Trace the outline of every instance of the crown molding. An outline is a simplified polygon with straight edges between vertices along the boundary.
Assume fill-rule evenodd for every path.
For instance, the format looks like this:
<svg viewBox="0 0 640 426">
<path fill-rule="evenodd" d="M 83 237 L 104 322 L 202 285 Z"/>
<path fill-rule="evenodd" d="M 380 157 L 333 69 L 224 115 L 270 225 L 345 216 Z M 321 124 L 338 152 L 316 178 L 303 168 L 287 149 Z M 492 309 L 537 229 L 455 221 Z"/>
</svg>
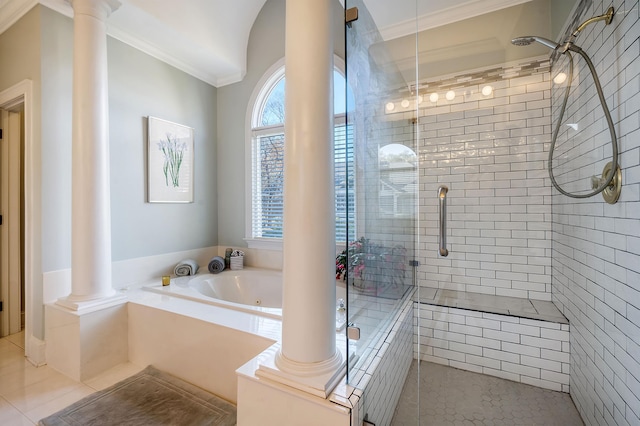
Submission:
<svg viewBox="0 0 640 426">
<path fill-rule="evenodd" d="M 425 14 L 417 17 L 417 19 L 411 19 L 389 26 L 380 29 L 380 34 L 384 40 L 389 40 L 416 33 L 416 27 L 418 32 L 470 18 L 502 9 L 531 1 L 532 0 L 472 0 L 463 4 L 454 6 L 431 13 Z"/>
<path fill-rule="evenodd" d="M 246 70 L 220 75 L 209 72 L 203 67 L 188 63 L 177 58 L 172 54 L 161 47 L 151 43 L 107 22 L 107 34 L 112 37 L 184 72 L 198 79 L 215 87 L 219 87 L 241 81 L 244 77 Z M 37 4 L 41 4 L 69 18 L 73 18 L 73 9 L 67 0 L 0 0 L 0 35 L 8 29 Z"/>
<path fill-rule="evenodd" d="M 178 59 L 169 52 L 154 44 L 133 35 L 116 27 L 108 26 L 107 31 L 108 35 L 163 62 L 176 68 L 198 79 L 215 87 L 219 87 L 222 85 L 234 83 L 242 79 L 243 75 L 228 75 L 219 76 L 213 73 L 208 72 L 201 67 L 194 66 Z"/>
<path fill-rule="evenodd" d="M 30 10 L 39 3 L 38 0 L 7 0 L 0 2 L 0 34 L 4 33 L 8 29 Z"/>
</svg>

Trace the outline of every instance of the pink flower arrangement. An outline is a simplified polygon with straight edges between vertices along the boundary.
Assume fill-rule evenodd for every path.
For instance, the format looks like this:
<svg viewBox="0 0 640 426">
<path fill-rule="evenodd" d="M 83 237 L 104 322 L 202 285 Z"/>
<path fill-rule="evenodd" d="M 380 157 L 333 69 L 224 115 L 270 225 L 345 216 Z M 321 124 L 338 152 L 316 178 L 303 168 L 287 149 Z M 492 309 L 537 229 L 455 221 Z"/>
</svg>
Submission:
<svg viewBox="0 0 640 426">
<path fill-rule="evenodd" d="M 363 269 L 364 269 L 364 261 L 362 257 L 367 240 L 363 236 L 360 239 L 350 243 L 348 247 L 339 254 L 336 258 L 336 279 L 346 279 L 347 272 L 353 272 L 355 277 L 360 277 Z"/>
<path fill-rule="evenodd" d="M 385 277 L 390 278 L 394 277 L 399 278 L 404 277 L 406 258 L 406 250 L 403 246 L 387 247 L 373 243 L 367 239 L 362 237 L 357 240 L 349 243 L 348 247 L 339 254 L 336 258 L 336 279 L 346 279 L 347 275 L 352 278 L 365 279 L 365 271 L 366 273 L 366 279 L 372 281 L 379 281 Z"/>
</svg>

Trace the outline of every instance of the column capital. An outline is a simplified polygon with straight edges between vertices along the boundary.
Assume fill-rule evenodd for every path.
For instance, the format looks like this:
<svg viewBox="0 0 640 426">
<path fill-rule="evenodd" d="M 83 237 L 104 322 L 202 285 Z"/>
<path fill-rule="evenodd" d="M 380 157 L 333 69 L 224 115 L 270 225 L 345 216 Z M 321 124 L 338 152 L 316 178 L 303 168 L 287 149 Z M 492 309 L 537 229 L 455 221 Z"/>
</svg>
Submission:
<svg viewBox="0 0 640 426">
<path fill-rule="evenodd" d="M 121 6 L 121 2 L 118 0 L 64 0 L 74 9 L 74 16 L 80 14 L 91 16 L 103 21 L 113 12 Z"/>
</svg>

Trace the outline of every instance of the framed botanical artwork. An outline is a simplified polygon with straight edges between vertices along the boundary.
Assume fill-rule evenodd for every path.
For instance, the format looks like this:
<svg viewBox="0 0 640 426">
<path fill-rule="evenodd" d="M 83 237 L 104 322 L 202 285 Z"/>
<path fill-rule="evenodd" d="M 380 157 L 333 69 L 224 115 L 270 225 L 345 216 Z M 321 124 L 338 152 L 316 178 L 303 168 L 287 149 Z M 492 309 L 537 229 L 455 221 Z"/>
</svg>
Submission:
<svg viewBox="0 0 640 426">
<path fill-rule="evenodd" d="M 148 121 L 148 162 L 147 166 L 148 182 L 148 203 L 193 203 L 194 155 L 194 129 L 190 127 L 149 116 Z"/>
</svg>

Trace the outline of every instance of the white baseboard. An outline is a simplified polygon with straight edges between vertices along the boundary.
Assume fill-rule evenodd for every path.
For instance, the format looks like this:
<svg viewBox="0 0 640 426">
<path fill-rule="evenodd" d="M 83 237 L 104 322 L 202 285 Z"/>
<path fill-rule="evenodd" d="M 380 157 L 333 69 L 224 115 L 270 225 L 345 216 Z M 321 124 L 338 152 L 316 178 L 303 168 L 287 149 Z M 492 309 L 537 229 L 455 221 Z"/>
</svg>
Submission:
<svg viewBox="0 0 640 426">
<path fill-rule="evenodd" d="M 46 364 L 46 360 L 45 351 L 46 346 L 45 341 L 39 339 L 32 336 L 28 336 L 26 343 L 25 355 L 30 363 L 37 367 L 41 366 Z"/>
</svg>

